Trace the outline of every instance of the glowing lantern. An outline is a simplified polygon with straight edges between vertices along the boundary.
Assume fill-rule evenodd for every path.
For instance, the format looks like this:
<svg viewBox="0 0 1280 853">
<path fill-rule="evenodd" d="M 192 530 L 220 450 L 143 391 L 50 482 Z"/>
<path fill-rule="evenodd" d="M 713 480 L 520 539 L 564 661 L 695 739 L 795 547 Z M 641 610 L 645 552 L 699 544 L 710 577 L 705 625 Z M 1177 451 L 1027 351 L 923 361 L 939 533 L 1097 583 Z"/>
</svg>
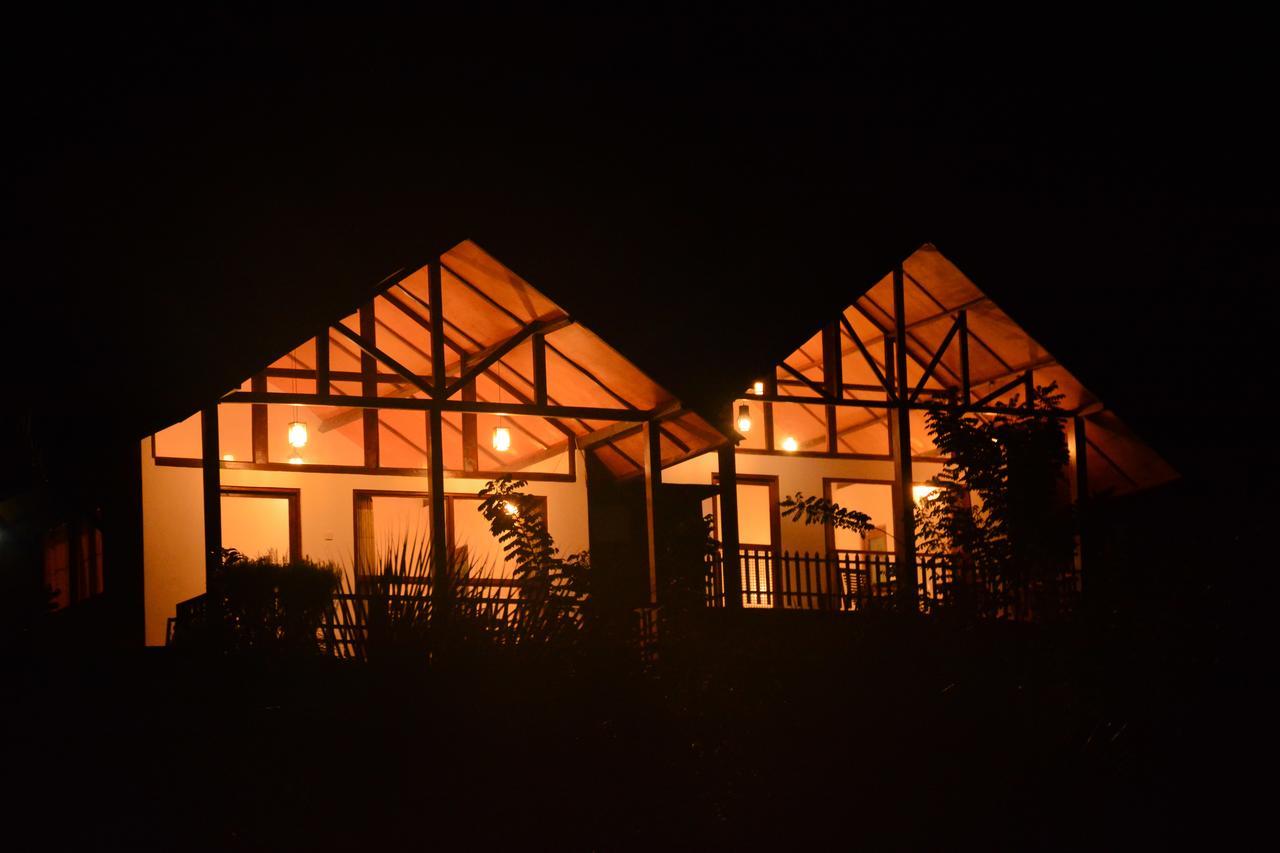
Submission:
<svg viewBox="0 0 1280 853">
<path fill-rule="evenodd" d="M 508 501 L 504 503 L 504 510 L 508 515 L 515 516 L 519 514 L 519 509 L 513 502 Z"/>
<path fill-rule="evenodd" d="M 912 489 L 913 497 L 916 503 L 919 503 L 933 498 L 941 491 L 938 487 L 927 485 L 915 485 Z"/>
<path fill-rule="evenodd" d="M 754 382 L 753 389 L 753 393 L 758 396 L 763 395 L 764 391 L 764 385 L 763 381 L 758 380 Z"/>
<path fill-rule="evenodd" d="M 794 452 L 798 450 L 798 441 L 792 436 L 786 436 L 782 442 L 782 447 L 785 452 Z"/>
<path fill-rule="evenodd" d="M 752 424 L 748 404 L 742 404 L 739 406 L 736 424 L 738 431 L 745 434 L 750 431 Z"/>
<path fill-rule="evenodd" d="M 499 452 L 505 452 L 509 450 L 511 446 L 511 436 L 510 429 L 505 426 L 498 426 L 494 428 L 492 436 L 492 445 L 495 450 Z"/>
<path fill-rule="evenodd" d="M 288 425 L 288 431 L 287 435 L 288 443 L 291 447 L 299 449 L 305 447 L 308 441 L 308 430 L 306 424 L 299 420 L 295 420 Z"/>
</svg>

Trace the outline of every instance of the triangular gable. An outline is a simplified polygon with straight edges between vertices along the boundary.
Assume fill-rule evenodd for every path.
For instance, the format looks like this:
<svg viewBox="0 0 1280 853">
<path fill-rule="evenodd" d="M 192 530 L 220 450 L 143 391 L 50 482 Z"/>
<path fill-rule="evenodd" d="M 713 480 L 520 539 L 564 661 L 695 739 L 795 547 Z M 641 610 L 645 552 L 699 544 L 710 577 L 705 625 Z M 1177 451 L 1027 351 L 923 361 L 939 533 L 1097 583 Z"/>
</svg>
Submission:
<svg viewBox="0 0 1280 853">
<path fill-rule="evenodd" d="M 1065 410 L 1082 414 L 1088 422 L 1090 489 L 1123 492 L 1157 485 L 1176 478 L 1176 472 L 1107 410 L 1091 391 L 933 246 L 926 243 L 903 262 L 908 385 L 914 389 L 944 342 L 951 340 L 923 386 L 922 399 L 962 387 L 960 352 L 952 332 L 959 311 L 966 312 L 971 398 L 1001 404 L 1024 390 L 1018 379 L 1030 370 L 1035 384 L 1057 383 Z M 887 274 L 844 310 L 840 323 L 842 383 L 857 387 L 856 396 L 866 400 L 885 399 L 881 384 L 885 372 L 885 337 L 895 326 L 892 275 Z M 887 417 L 884 408 L 836 408 L 838 452 L 877 455 L 888 453 Z M 813 396 L 811 384 L 823 383 L 822 335 L 820 331 L 790 354 L 776 370 L 779 396 Z M 826 432 L 822 405 L 789 405 L 773 407 L 774 432 L 795 437 L 800 450 L 825 448 Z M 936 453 L 924 429 L 924 413 L 912 411 L 912 452 L 920 456 Z"/>
<path fill-rule="evenodd" d="M 462 242 L 439 257 L 443 340 L 440 344 L 447 404 L 474 410 L 444 412 L 446 470 L 509 471 L 516 475 L 582 443 L 614 473 L 625 476 L 640 468 L 644 456 L 633 447 L 637 428 L 611 429 L 618 421 L 632 426 L 652 417 L 660 424 L 662 465 L 670 465 L 723 443 L 724 437 L 699 416 L 682 408 L 676 398 L 551 300 L 470 240 Z M 425 466 L 428 453 L 422 406 L 433 398 L 433 352 L 429 274 L 425 265 L 390 277 L 369 302 L 330 324 L 320 340 L 309 338 L 265 367 L 264 371 L 222 399 L 224 403 L 251 403 L 263 408 L 289 394 L 300 398 L 326 395 L 323 406 L 308 398 L 284 416 L 301 418 L 318 437 L 359 447 L 364 440 L 369 400 L 376 398 L 381 467 L 416 469 Z M 227 445 L 250 426 L 246 407 L 223 406 Z M 488 437 L 498 425 L 510 428 L 511 449 L 501 454 L 488 446 Z M 281 463 L 290 451 L 273 446 L 281 430 L 272 426 L 270 463 Z M 462 458 L 465 446 L 474 446 L 481 459 L 469 462 Z M 355 464 L 336 444 L 327 455 Z M 343 397 L 359 398 L 363 405 L 343 405 Z"/>
</svg>

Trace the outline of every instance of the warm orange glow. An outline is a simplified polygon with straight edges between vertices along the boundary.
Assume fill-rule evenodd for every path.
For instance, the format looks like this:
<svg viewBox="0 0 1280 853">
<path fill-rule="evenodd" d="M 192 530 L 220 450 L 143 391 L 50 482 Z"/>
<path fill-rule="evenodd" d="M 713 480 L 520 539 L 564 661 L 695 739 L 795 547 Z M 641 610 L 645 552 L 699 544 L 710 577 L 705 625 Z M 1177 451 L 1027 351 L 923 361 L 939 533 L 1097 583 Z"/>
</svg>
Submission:
<svg viewBox="0 0 1280 853">
<path fill-rule="evenodd" d="M 519 508 L 513 503 L 509 501 L 504 503 L 504 511 L 511 516 L 515 516 L 519 514 Z"/>
<path fill-rule="evenodd" d="M 499 426 L 494 428 L 492 438 L 492 445 L 495 450 L 499 452 L 505 452 L 509 450 L 511 446 L 511 434 L 509 428 L 504 426 Z"/>
<path fill-rule="evenodd" d="M 289 464 L 298 465 L 303 464 L 303 459 L 300 454 L 294 453 L 289 459 Z"/>
<path fill-rule="evenodd" d="M 753 389 L 753 393 L 758 396 L 763 395 L 764 391 L 764 385 L 763 381 L 758 380 L 754 382 Z"/>
<path fill-rule="evenodd" d="M 235 458 L 233 454 L 228 453 L 223 455 L 222 458 L 223 461 L 230 462 L 235 461 Z"/>
<path fill-rule="evenodd" d="M 744 403 L 739 406 L 736 424 L 738 431 L 744 434 L 749 432 L 752 426 L 752 421 L 750 416 L 749 407 Z"/>
<path fill-rule="evenodd" d="M 308 429 L 304 422 L 295 420 L 288 425 L 288 443 L 291 447 L 300 449 L 306 446 L 308 439 Z"/>
<path fill-rule="evenodd" d="M 940 491 L 939 487 L 927 485 L 914 485 L 912 490 L 914 501 L 918 503 L 934 498 Z"/>
<path fill-rule="evenodd" d="M 798 441 L 792 436 L 786 436 L 782 442 L 782 449 L 787 452 L 794 452 L 798 450 Z"/>
</svg>

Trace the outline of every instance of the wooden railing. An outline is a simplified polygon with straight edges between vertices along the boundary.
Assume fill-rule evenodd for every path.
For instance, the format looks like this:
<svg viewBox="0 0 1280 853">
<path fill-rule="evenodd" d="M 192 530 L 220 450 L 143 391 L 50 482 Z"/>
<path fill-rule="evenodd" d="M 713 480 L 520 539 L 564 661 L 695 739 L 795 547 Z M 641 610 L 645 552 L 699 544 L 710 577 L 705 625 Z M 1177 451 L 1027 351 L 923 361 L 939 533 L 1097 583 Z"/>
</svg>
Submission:
<svg viewBox="0 0 1280 853">
<path fill-rule="evenodd" d="M 799 610 L 852 611 L 892 607 L 897 583 L 895 555 L 890 552 L 841 549 L 817 553 L 777 551 L 770 547 L 750 545 L 740 549 L 742 600 L 743 607 Z M 1053 581 L 1054 589 L 1013 589 L 1005 579 L 986 577 L 971 570 L 964 575 L 958 560 L 949 556 L 918 554 L 916 560 L 917 605 L 926 613 L 956 603 L 962 594 L 975 612 L 987 616 L 1025 620 L 1035 617 L 1036 603 L 1070 608 L 1079 589 L 1077 578 L 1068 570 Z M 721 557 L 717 554 L 707 561 L 707 605 L 721 608 L 725 601 Z"/>
<path fill-rule="evenodd" d="M 394 621 L 403 624 L 417 618 L 427 620 L 432 606 L 429 583 L 395 580 L 388 584 L 381 579 L 360 578 L 355 592 L 334 593 L 332 609 L 326 613 L 319 630 L 319 637 L 328 653 L 344 658 L 365 656 L 371 625 L 384 624 Z M 470 579 L 460 590 L 451 606 L 451 612 L 466 618 L 471 626 L 499 637 L 503 636 L 504 629 L 518 623 L 526 604 L 521 595 L 521 582 L 507 578 Z M 168 619 L 166 630 L 166 645 L 171 644 L 185 631 L 203 621 L 207 617 L 208 598 L 203 594 L 177 604 L 175 616 Z"/>
<path fill-rule="evenodd" d="M 390 591 L 378 588 L 383 585 L 379 577 L 357 583 L 357 591 L 335 594 L 333 608 L 320 629 L 326 650 L 337 657 L 364 658 L 371 630 L 376 631 L 379 624 L 394 622 L 403 625 L 415 622 L 424 626 L 429 619 L 432 606 L 429 583 L 392 582 Z M 525 614 L 529 603 L 521 596 L 523 582 L 508 578 L 471 579 L 457 589 L 448 611 L 454 616 L 466 619 L 469 627 L 499 640 L 509 636 L 508 629 L 517 624 Z"/>
<path fill-rule="evenodd" d="M 743 545 L 740 550 L 742 602 L 744 607 L 844 611 L 861 609 L 891 598 L 894 584 L 893 555 L 885 552 L 846 550 L 817 553 L 776 551 L 768 546 Z M 724 587 L 720 555 L 708 560 L 707 601 L 709 606 L 723 606 Z"/>
</svg>

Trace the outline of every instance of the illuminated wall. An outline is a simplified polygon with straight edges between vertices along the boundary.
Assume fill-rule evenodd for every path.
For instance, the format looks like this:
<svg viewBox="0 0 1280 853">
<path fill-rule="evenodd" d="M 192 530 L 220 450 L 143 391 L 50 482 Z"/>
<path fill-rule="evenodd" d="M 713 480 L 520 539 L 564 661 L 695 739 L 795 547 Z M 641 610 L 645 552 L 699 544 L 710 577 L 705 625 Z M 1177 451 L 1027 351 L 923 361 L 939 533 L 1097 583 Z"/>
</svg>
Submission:
<svg viewBox="0 0 1280 853">
<path fill-rule="evenodd" d="M 204 593 L 202 477 L 201 468 L 156 465 L 148 438 L 139 445 L 142 461 L 144 541 L 144 573 L 147 644 L 164 644 L 167 618 L 174 616 L 176 603 Z M 302 554 L 313 560 L 333 562 L 350 572 L 354 553 L 354 492 L 358 490 L 383 491 L 426 491 L 426 477 L 352 473 L 223 469 L 220 476 L 223 487 L 300 488 Z M 531 482 L 525 491 L 547 498 L 548 527 L 562 553 L 570 553 L 588 548 L 588 515 L 585 476 L 580 474 L 576 482 Z M 226 520 L 265 542 L 278 535 L 278 519 L 260 530 L 239 515 Z M 446 493 L 476 494 L 486 481 L 477 479 L 445 478 Z M 456 530 L 470 538 L 479 538 L 476 525 L 465 520 Z M 534 467 L 551 472 L 565 466 L 562 459 L 549 459 Z M 577 460 L 579 473 L 585 469 L 581 458 Z"/>
<path fill-rule="evenodd" d="M 799 491 L 807 495 L 823 496 L 823 478 L 847 480 L 891 481 L 893 477 L 892 462 L 887 460 L 811 457 L 738 453 L 736 459 L 738 476 L 757 475 L 777 476 L 779 485 L 779 496 L 783 499 Z M 710 484 L 718 467 L 717 454 L 706 453 L 665 470 L 662 475 L 666 483 Z M 810 526 L 784 519 L 781 523 L 781 548 L 790 551 L 822 552 L 826 550 L 825 535 L 822 526 Z M 891 511 L 877 498 L 873 506 L 863 507 L 852 503 L 846 506 L 869 513 L 875 525 L 892 525 Z M 942 469 L 941 462 L 913 462 L 913 477 L 918 482 L 927 481 Z M 745 531 L 740 530 L 740 541 L 750 543 Z"/>
</svg>

